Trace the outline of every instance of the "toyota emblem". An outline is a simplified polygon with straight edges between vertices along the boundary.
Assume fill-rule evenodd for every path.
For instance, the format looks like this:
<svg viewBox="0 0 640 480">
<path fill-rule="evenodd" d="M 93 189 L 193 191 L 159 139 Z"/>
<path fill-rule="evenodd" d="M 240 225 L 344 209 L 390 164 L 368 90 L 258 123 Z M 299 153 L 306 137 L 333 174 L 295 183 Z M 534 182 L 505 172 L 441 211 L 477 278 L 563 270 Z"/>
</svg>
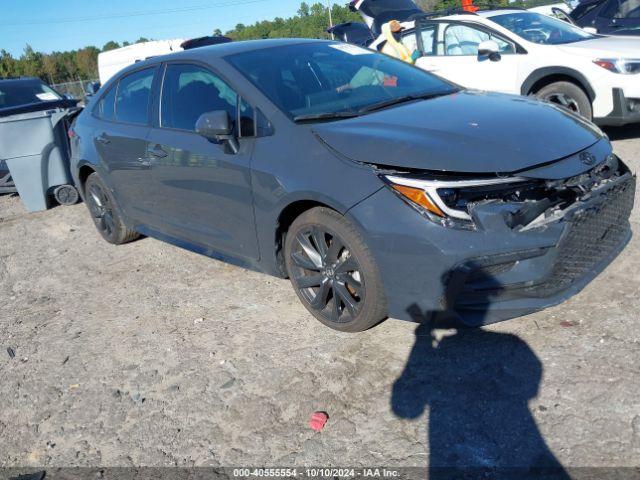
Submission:
<svg viewBox="0 0 640 480">
<path fill-rule="evenodd" d="M 597 158 L 592 153 L 588 152 L 584 152 L 580 154 L 580 161 L 584 164 L 590 166 L 595 164 L 597 160 Z"/>
</svg>

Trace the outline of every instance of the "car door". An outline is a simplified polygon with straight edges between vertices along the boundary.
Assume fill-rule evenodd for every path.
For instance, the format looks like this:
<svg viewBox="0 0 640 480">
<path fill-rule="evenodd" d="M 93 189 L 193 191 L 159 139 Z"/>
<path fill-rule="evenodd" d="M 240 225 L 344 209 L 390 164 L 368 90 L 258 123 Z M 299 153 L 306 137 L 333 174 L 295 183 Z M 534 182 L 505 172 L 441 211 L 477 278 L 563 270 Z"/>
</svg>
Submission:
<svg viewBox="0 0 640 480">
<path fill-rule="evenodd" d="M 595 21 L 595 26 L 599 32 L 613 35 L 626 32 L 633 29 L 640 29 L 640 0 L 610 0 L 600 11 Z"/>
<path fill-rule="evenodd" d="M 118 81 L 97 105 L 97 116 L 101 119 L 94 135 L 94 142 L 102 164 L 109 174 L 109 179 L 118 203 L 128 217 L 137 223 L 144 223 L 148 221 L 153 209 L 153 190 L 149 159 L 147 153 L 147 137 L 150 131 L 150 111 L 152 87 L 157 67 L 149 67 L 129 74 Z"/>
<path fill-rule="evenodd" d="M 514 43 L 482 26 L 458 21 L 428 21 L 419 23 L 415 31 L 415 39 L 406 39 L 411 44 L 416 43 L 421 55 L 415 63 L 419 67 L 468 88 L 495 91 L 509 93 L 519 93 L 519 86 L 517 82 L 521 58 Z M 486 40 L 496 41 L 501 55 L 492 58 L 479 54 L 479 45 Z"/>
<path fill-rule="evenodd" d="M 168 63 L 164 67 L 156 124 L 149 134 L 149 151 L 158 202 L 158 215 L 154 220 L 155 226 L 168 234 L 186 241 L 244 258 L 255 259 L 259 257 L 255 227 L 250 170 L 255 128 L 254 110 L 227 82 L 207 67 L 189 63 Z M 226 111 L 235 126 L 235 135 L 239 137 L 239 150 L 235 153 L 224 143 L 215 143 L 197 134 L 194 129 L 198 118 L 205 112 Z"/>
</svg>

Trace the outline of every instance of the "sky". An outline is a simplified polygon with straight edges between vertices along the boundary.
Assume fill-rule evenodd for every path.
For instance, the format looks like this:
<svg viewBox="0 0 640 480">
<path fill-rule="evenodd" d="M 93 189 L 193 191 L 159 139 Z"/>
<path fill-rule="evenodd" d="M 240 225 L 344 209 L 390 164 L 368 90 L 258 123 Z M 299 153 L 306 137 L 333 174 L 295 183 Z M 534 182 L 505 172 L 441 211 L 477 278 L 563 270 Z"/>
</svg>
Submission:
<svg viewBox="0 0 640 480">
<path fill-rule="evenodd" d="M 37 51 L 46 52 L 71 50 L 92 45 L 100 48 L 109 41 L 134 41 L 141 37 L 157 39 L 192 38 L 212 34 L 217 27 L 224 32 L 233 28 L 239 23 L 248 25 L 261 20 L 270 20 L 276 17 L 287 17 L 295 15 L 302 0 L 63 0 L 0 0 L 0 49 L 4 49 L 18 57 L 28 43 Z"/>
</svg>

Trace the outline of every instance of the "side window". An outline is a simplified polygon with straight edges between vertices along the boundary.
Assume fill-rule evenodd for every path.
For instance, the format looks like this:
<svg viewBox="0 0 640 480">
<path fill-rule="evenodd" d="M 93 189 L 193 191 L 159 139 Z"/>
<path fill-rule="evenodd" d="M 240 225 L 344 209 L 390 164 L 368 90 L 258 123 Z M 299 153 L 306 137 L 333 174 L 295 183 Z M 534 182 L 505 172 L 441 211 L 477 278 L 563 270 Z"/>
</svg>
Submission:
<svg viewBox="0 0 640 480">
<path fill-rule="evenodd" d="M 150 102 L 152 84 L 155 72 L 155 68 L 149 68 L 129 75 L 120 80 L 117 93 L 116 102 L 116 120 L 120 122 L 144 125 L 148 124 L 149 100 Z"/>
<path fill-rule="evenodd" d="M 640 0 L 611 0 L 607 6 L 603 11 L 603 17 L 608 18 L 640 18 Z"/>
<path fill-rule="evenodd" d="M 115 120 L 115 100 L 117 88 L 117 85 L 114 85 L 99 101 L 97 105 L 94 110 L 94 114 L 103 120 L 107 120 L 111 121 Z"/>
<path fill-rule="evenodd" d="M 483 41 L 492 40 L 498 44 L 501 53 L 515 53 L 513 46 L 509 43 L 487 32 L 465 25 L 454 24 L 446 27 L 444 35 L 444 55 L 449 56 L 469 56 L 478 54 L 478 47 Z"/>
<path fill-rule="evenodd" d="M 223 110 L 228 112 L 229 116 L 235 124 L 238 117 L 238 95 L 228 84 L 211 72 L 199 66 L 186 64 L 169 64 L 166 69 L 163 85 L 161 104 L 161 116 L 160 123 L 161 127 L 190 131 L 194 131 L 197 120 L 203 113 Z M 243 114 L 253 119 L 253 111 L 249 112 L 250 107 L 245 104 Z"/>
<path fill-rule="evenodd" d="M 436 55 L 435 46 L 435 39 L 436 25 L 430 25 L 422 27 L 421 32 L 422 41 L 425 55 Z"/>
</svg>

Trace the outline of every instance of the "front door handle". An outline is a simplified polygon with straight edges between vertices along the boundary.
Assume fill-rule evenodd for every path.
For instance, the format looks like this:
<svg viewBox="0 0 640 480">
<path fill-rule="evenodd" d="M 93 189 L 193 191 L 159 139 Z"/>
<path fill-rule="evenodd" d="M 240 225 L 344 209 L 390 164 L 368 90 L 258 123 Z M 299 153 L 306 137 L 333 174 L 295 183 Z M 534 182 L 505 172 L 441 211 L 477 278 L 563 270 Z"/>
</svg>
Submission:
<svg viewBox="0 0 640 480">
<path fill-rule="evenodd" d="M 103 132 L 102 134 L 97 137 L 96 136 L 96 141 L 104 145 L 107 145 L 112 142 L 110 140 Z"/>
<path fill-rule="evenodd" d="M 168 153 L 158 145 L 156 145 L 156 146 L 149 149 L 148 152 L 151 155 L 157 158 L 166 158 L 168 155 Z"/>
<path fill-rule="evenodd" d="M 431 64 L 421 64 L 419 67 L 424 70 L 428 71 L 429 72 L 433 72 L 439 70 L 439 68 L 437 65 Z"/>
</svg>

